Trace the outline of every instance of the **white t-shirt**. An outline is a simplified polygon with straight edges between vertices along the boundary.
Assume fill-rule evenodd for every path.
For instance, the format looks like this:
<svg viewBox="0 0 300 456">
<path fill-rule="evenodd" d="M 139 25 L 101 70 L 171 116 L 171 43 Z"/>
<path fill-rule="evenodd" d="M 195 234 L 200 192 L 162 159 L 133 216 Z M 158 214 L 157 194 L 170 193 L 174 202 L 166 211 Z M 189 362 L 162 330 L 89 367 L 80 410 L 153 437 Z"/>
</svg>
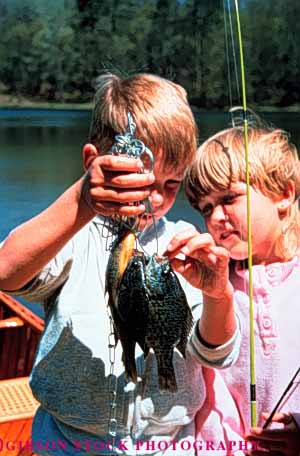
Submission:
<svg viewBox="0 0 300 456">
<path fill-rule="evenodd" d="M 45 302 L 46 326 L 41 339 L 30 380 L 30 384 L 34 395 L 41 404 L 34 419 L 32 439 L 39 446 L 34 448 L 37 453 L 57 456 L 76 455 L 112 454 L 105 446 L 111 439 L 108 435 L 108 424 L 111 410 L 109 400 L 110 351 L 108 347 L 110 328 L 107 306 L 104 296 L 106 267 L 109 255 L 107 241 L 103 236 L 103 218 L 97 217 L 78 233 L 44 269 L 30 285 L 16 293 L 30 300 Z M 117 376 L 117 453 L 130 455 L 143 454 L 188 456 L 194 454 L 193 448 L 187 451 L 188 443 L 184 444 L 184 448 L 174 446 L 177 442 L 194 439 L 194 416 L 201 407 L 206 394 L 200 362 L 224 367 L 232 363 L 238 350 L 238 336 L 216 351 L 202 347 L 195 334 L 185 359 L 178 351 L 174 351 L 173 360 L 178 388 L 178 393 L 161 392 L 158 387 L 155 355 L 151 351 L 145 360 L 140 347 L 136 345 L 136 362 L 138 375 L 145 378 L 144 388 L 140 381 L 136 384 L 125 382 L 121 343 L 117 344 L 113 374 Z M 191 226 L 185 222 L 174 223 L 163 218 L 157 224 L 158 241 L 158 253 L 162 254 L 175 233 Z M 180 276 L 181 283 L 196 321 L 200 317 L 202 296 L 200 290 L 193 288 Z M 150 228 L 142 236 L 140 241 L 144 250 L 150 255 L 157 251 L 157 246 L 154 229 Z"/>
</svg>

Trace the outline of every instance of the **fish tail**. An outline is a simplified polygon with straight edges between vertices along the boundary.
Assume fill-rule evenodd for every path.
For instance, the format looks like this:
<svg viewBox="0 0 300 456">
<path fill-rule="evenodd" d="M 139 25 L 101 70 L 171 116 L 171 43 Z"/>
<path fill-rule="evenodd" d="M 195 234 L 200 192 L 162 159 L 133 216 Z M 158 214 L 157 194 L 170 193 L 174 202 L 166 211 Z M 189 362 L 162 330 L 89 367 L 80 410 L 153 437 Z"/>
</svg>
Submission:
<svg viewBox="0 0 300 456">
<path fill-rule="evenodd" d="M 137 373 L 135 359 L 135 348 L 136 342 L 133 340 L 128 340 L 124 341 L 125 340 L 122 341 L 123 351 L 122 359 L 125 369 L 125 375 L 127 379 L 133 381 L 135 384 L 137 381 Z"/>
<path fill-rule="evenodd" d="M 159 375 L 159 387 L 161 391 L 164 391 L 177 392 L 178 389 L 175 375 L 173 370 L 173 372 L 169 372 L 165 373 L 166 372 L 160 372 Z"/>
<path fill-rule="evenodd" d="M 159 386 L 160 390 L 164 391 L 177 392 L 178 389 L 174 370 L 172 362 L 173 350 L 166 356 L 157 356 L 158 370 L 158 378 Z"/>
</svg>

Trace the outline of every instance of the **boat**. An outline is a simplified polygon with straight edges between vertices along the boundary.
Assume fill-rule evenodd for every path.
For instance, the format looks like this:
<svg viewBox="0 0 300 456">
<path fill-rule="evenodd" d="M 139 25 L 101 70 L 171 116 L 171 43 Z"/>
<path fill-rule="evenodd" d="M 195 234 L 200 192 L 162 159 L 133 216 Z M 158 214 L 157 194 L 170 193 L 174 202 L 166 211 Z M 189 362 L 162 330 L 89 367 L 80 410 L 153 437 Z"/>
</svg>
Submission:
<svg viewBox="0 0 300 456">
<path fill-rule="evenodd" d="M 0 452 L 1 456 L 34 456 L 31 444 L 31 429 L 33 417 L 39 403 L 34 399 L 29 386 L 29 375 L 33 365 L 35 353 L 44 327 L 44 321 L 15 299 L 0 291 Z"/>
</svg>

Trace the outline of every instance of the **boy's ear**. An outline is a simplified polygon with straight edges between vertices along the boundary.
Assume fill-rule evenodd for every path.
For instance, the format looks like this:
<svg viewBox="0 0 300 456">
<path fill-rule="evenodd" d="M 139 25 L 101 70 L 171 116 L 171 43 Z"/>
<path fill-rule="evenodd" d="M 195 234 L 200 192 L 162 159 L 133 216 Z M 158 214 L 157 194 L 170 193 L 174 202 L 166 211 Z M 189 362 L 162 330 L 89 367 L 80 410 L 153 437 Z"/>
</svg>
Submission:
<svg viewBox="0 0 300 456">
<path fill-rule="evenodd" d="M 82 150 L 83 164 L 85 170 L 89 170 L 88 169 L 93 161 L 99 154 L 97 148 L 92 144 L 88 143 L 84 145 Z"/>
<path fill-rule="evenodd" d="M 287 186 L 282 196 L 277 202 L 278 211 L 280 215 L 285 215 L 289 209 L 293 204 L 295 201 L 295 184 L 292 180 L 288 180 Z"/>
</svg>

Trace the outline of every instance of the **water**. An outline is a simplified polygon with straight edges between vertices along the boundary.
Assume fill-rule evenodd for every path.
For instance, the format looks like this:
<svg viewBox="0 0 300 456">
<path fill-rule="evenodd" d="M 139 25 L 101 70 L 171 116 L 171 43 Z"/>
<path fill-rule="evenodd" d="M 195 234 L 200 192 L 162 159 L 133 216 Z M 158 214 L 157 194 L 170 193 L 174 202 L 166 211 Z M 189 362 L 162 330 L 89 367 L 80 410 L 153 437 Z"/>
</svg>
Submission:
<svg viewBox="0 0 300 456">
<path fill-rule="evenodd" d="M 82 175 L 81 149 L 87 139 L 90 117 L 90 113 L 86 111 L 57 110 L 5 109 L 0 109 L 0 168 L 1 172 L 0 189 L 0 239 L 4 239 L 13 228 L 43 210 L 52 202 L 72 183 Z M 196 115 L 200 128 L 200 138 L 201 142 L 214 133 L 228 126 L 230 121 L 229 115 L 221 112 L 204 112 Z M 300 147 L 300 113 L 273 113 L 264 116 L 268 121 L 291 132 L 293 141 Z M 176 203 L 169 213 L 171 220 L 185 219 L 202 226 L 199 214 L 189 206 L 181 191 L 177 199 Z M 39 308 L 33 304 L 29 306 L 36 312 L 41 314 Z"/>
</svg>

